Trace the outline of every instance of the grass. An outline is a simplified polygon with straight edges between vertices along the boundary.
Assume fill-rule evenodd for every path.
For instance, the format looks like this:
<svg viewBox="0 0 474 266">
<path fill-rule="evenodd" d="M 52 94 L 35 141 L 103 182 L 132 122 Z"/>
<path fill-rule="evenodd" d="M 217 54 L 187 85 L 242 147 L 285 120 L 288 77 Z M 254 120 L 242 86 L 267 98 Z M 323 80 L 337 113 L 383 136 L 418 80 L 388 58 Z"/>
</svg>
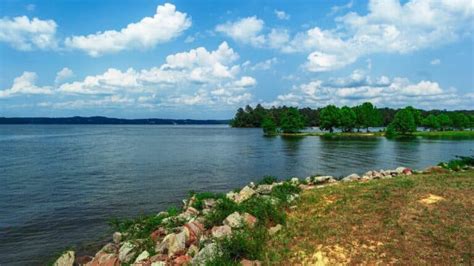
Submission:
<svg viewBox="0 0 474 266">
<path fill-rule="evenodd" d="M 454 138 L 452 139 L 461 138 L 474 138 L 474 131 L 470 130 L 466 130 L 462 131 L 420 131 L 413 133 L 416 136 L 424 137 L 429 138 Z"/>
<path fill-rule="evenodd" d="M 396 264 L 407 265 L 432 264 L 443 265 L 464 264 L 468 265 L 473 263 L 474 227 L 471 220 L 474 215 L 474 174 L 473 170 L 443 174 L 402 176 L 397 178 L 356 183 L 341 183 L 319 189 L 304 191 L 301 195 L 296 208 L 288 211 L 287 225 L 283 233 L 267 242 L 264 256 L 264 264 L 291 265 L 296 263 L 308 265 L 321 261 L 331 264 Z M 442 200 L 432 204 L 426 204 L 419 201 L 431 195 L 439 196 Z"/>
</svg>

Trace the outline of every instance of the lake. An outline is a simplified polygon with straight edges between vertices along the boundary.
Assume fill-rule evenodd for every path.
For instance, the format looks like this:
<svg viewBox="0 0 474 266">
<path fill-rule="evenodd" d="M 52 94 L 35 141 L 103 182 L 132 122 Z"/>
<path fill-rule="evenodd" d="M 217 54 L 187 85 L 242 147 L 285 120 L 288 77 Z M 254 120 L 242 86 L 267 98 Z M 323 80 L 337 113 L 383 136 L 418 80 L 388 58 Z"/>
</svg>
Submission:
<svg viewBox="0 0 474 266">
<path fill-rule="evenodd" d="M 101 243 L 111 236 L 107 222 L 112 217 L 133 217 L 140 214 L 156 213 L 172 205 L 179 206 L 181 200 L 187 196 L 189 191 L 227 191 L 269 175 L 285 178 L 293 176 L 303 177 L 317 173 L 339 176 L 376 169 L 385 169 L 403 166 L 418 169 L 452 159 L 456 155 L 472 155 L 474 148 L 474 140 L 435 140 L 429 139 L 389 140 L 382 138 L 343 140 L 325 140 L 318 137 L 293 138 L 263 137 L 260 129 L 236 129 L 225 126 L 82 125 L 0 125 L 0 265 L 34 265 L 43 264 L 54 255 L 71 246 L 87 249 L 88 245 Z"/>
</svg>

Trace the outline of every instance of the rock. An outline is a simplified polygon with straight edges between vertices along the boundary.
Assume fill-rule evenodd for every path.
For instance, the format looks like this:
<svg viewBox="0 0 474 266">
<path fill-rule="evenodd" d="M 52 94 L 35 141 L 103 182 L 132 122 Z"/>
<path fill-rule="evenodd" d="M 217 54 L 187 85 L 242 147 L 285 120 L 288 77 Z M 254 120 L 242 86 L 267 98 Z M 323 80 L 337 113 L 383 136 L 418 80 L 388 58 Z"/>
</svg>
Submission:
<svg viewBox="0 0 474 266">
<path fill-rule="evenodd" d="M 219 239 L 231 235 L 232 231 L 231 227 L 227 225 L 222 225 L 224 226 L 214 226 L 211 230 L 212 236 Z"/>
<path fill-rule="evenodd" d="M 373 178 L 371 176 L 363 175 L 361 178 L 361 180 L 366 181 L 370 180 Z"/>
<path fill-rule="evenodd" d="M 397 167 L 395 170 L 396 173 L 398 174 L 402 174 L 403 172 L 406 168 L 404 167 Z"/>
<path fill-rule="evenodd" d="M 321 184 L 337 182 L 332 176 L 318 176 L 313 178 L 313 183 L 318 185 Z"/>
<path fill-rule="evenodd" d="M 215 199 L 204 199 L 203 201 L 203 205 L 204 209 L 211 209 L 215 207 L 217 203 Z"/>
<path fill-rule="evenodd" d="M 402 173 L 405 175 L 411 175 L 412 174 L 412 170 L 409 168 L 405 168 Z"/>
<path fill-rule="evenodd" d="M 148 251 L 144 250 L 146 251 L 143 251 L 142 254 L 141 252 L 137 258 L 136 257 L 135 263 L 148 259 L 150 255 Z"/>
<path fill-rule="evenodd" d="M 174 259 L 173 263 L 174 263 L 173 265 L 177 266 L 182 265 L 186 265 L 190 263 L 188 262 L 190 262 L 192 258 L 190 256 L 186 255 L 182 255 L 180 256 L 175 259 Z"/>
<path fill-rule="evenodd" d="M 158 213 L 157 216 L 160 217 L 165 217 L 169 216 L 169 213 L 166 211 L 162 211 Z"/>
<path fill-rule="evenodd" d="M 156 261 L 158 262 L 153 262 L 152 261 L 151 266 L 165 266 L 167 265 L 166 262 L 162 261 Z"/>
<path fill-rule="evenodd" d="M 195 217 L 199 215 L 199 211 L 196 209 L 192 207 L 188 207 L 185 212 L 182 213 L 177 216 L 178 219 L 182 219 L 183 220 L 188 221 Z"/>
<path fill-rule="evenodd" d="M 205 230 L 204 225 L 196 221 L 195 221 L 188 223 L 183 226 L 183 232 L 185 233 L 186 237 L 186 245 L 190 245 L 198 240 Z"/>
<path fill-rule="evenodd" d="M 226 225 L 230 226 L 232 228 L 238 228 L 242 227 L 242 223 L 243 217 L 237 212 L 235 212 L 231 214 L 224 219 L 223 224 Z"/>
<path fill-rule="evenodd" d="M 86 265 L 94 259 L 94 257 L 89 256 L 85 255 L 83 256 L 79 256 L 75 258 L 75 264 L 80 266 L 85 265 Z"/>
<path fill-rule="evenodd" d="M 372 171 L 372 175 L 373 179 L 381 179 L 383 176 L 380 172 L 376 171 Z"/>
<path fill-rule="evenodd" d="M 197 255 L 199 251 L 199 248 L 195 245 L 191 245 L 188 249 L 186 253 L 186 255 L 189 255 L 187 256 L 193 257 Z"/>
<path fill-rule="evenodd" d="M 119 260 L 124 263 L 128 263 L 132 260 L 136 253 L 136 245 L 129 241 L 123 243 L 119 250 Z"/>
<path fill-rule="evenodd" d="M 346 182 L 355 181 L 360 179 L 360 176 L 354 173 L 354 174 L 349 175 L 343 178 L 342 181 Z"/>
<path fill-rule="evenodd" d="M 64 253 L 55 261 L 56 262 L 52 265 L 57 266 L 73 266 L 75 259 L 75 252 L 73 251 L 68 251 Z"/>
<path fill-rule="evenodd" d="M 254 182 L 250 182 L 249 187 L 253 189 L 255 189 L 256 186 Z"/>
<path fill-rule="evenodd" d="M 150 234 L 150 238 L 155 242 L 156 242 L 162 237 L 166 235 L 166 232 L 164 228 L 160 227 L 160 228 L 154 231 Z"/>
<path fill-rule="evenodd" d="M 252 197 L 256 192 L 251 188 L 247 186 L 245 186 L 238 194 L 235 198 L 234 200 L 238 203 L 240 203 Z"/>
<path fill-rule="evenodd" d="M 103 247 L 102 247 L 101 251 L 102 251 L 106 253 L 117 253 L 118 251 L 118 246 L 116 244 L 112 243 L 108 243 Z"/>
<path fill-rule="evenodd" d="M 210 243 L 201 249 L 197 255 L 191 260 L 191 265 L 204 265 L 215 256 L 218 255 L 218 251 L 217 246 L 215 243 Z"/>
<path fill-rule="evenodd" d="M 248 227 L 253 228 L 257 222 L 257 218 L 254 216 L 248 213 L 245 213 L 242 215 L 243 219 L 243 220 Z"/>
<path fill-rule="evenodd" d="M 165 254 L 159 254 L 152 256 L 147 260 L 153 263 L 155 262 L 158 263 L 162 262 L 166 263 L 167 259 L 168 261 L 168 256 Z"/>
<path fill-rule="evenodd" d="M 259 185 L 256 190 L 257 193 L 260 194 L 266 195 L 271 193 L 274 186 L 273 185 L 265 184 L 261 184 L 263 185 Z"/>
<path fill-rule="evenodd" d="M 114 243 L 116 244 L 120 244 L 120 243 L 122 240 L 122 233 L 118 232 L 114 232 L 112 238 Z"/>
<path fill-rule="evenodd" d="M 120 262 L 118 256 L 115 254 L 110 254 L 103 252 L 98 252 L 94 258 L 94 259 L 85 265 L 90 266 L 116 266 L 120 265 Z"/>
<path fill-rule="evenodd" d="M 292 183 L 294 185 L 298 185 L 299 183 L 299 179 L 296 177 L 294 177 L 290 179 L 290 183 Z"/>
<path fill-rule="evenodd" d="M 245 266 L 261 266 L 261 262 L 257 260 L 253 260 L 253 261 L 251 260 L 243 259 L 240 261 L 240 265 Z"/>
<path fill-rule="evenodd" d="M 268 231 L 270 235 L 274 235 L 279 232 L 282 228 L 282 225 L 280 224 L 278 224 L 270 228 L 269 229 Z"/>
<path fill-rule="evenodd" d="M 180 232 L 182 233 L 174 234 L 169 234 L 173 236 L 169 238 L 168 243 L 168 256 L 170 256 L 170 257 L 176 254 L 185 250 L 186 236 L 185 232 Z"/>
</svg>

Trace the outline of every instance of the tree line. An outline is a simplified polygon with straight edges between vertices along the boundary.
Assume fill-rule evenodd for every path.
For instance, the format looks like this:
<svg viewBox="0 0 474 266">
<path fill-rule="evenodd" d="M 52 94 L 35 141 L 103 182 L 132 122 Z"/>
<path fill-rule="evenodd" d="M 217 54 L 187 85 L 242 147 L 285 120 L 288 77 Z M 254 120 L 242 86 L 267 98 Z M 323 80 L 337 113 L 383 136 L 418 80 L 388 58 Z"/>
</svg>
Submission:
<svg viewBox="0 0 474 266">
<path fill-rule="evenodd" d="M 457 111 L 435 110 L 426 111 L 409 106 L 402 109 L 378 108 L 368 101 L 364 103 L 353 107 L 344 106 L 340 107 L 329 105 L 318 109 L 287 107 L 288 106 L 265 108 L 259 104 L 254 108 L 248 105 L 244 108 L 239 108 L 231 122 L 231 126 L 236 127 L 262 127 L 267 134 L 271 134 L 279 129 L 285 133 L 295 133 L 306 127 L 318 127 L 322 130 L 332 132 L 337 128 L 344 132 L 351 132 L 364 130 L 368 132 L 370 127 L 387 127 L 387 133 L 391 134 L 394 132 L 405 134 L 416 131 L 416 128 L 420 126 L 430 130 L 445 130 L 456 129 L 461 130 L 474 127 L 474 111 Z"/>
</svg>

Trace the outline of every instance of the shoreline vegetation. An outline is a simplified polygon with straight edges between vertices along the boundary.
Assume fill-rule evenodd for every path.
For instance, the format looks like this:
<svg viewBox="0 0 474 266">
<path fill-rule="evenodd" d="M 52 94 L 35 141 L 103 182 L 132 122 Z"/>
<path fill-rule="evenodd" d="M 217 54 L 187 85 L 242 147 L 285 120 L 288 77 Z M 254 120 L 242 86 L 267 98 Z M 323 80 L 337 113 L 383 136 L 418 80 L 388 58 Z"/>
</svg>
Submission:
<svg viewBox="0 0 474 266">
<path fill-rule="evenodd" d="M 426 111 L 408 106 L 401 109 L 378 108 L 368 101 L 363 104 L 351 107 L 345 106 L 340 108 L 334 105 L 329 105 L 325 107 L 316 109 L 306 108 L 299 109 L 295 107 L 274 107 L 267 109 L 258 104 L 254 109 L 250 106 L 238 109 L 234 118 L 230 123 L 232 127 L 261 127 L 265 136 L 281 135 L 286 136 L 293 136 L 360 137 L 385 136 L 389 138 L 418 136 L 425 137 L 446 137 L 450 138 L 461 137 L 474 137 L 474 133 L 468 131 L 474 130 L 474 111 L 464 110 L 456 111 L 436 110 Z M 319 127 L 322 132 L 300 132 L 307 127 Z M 372 127 L 385 127 L 379 132 L 369 132 Z M 418 127 L 423 127 L 425 131 L 417 131 Z M 335 134 L 335 129 L 341 131 Z"/>
<path fill-rule="evenodd" d="M 280 265 L 300 263 L 321 265 L 342 264 L 386 264 L 390 263 L 411 264 L 459 264 L 472 262 L 472 238 L 474 234 L 471 223 L 474 182 L 474 157 L 460 157 L 449 162 L 429 167 L 422 171 L 401 167 L 391 170 L 373 170 L 360 175 L 354 173 L 344 177 L 314 175 L 302 179 L 294 177 L 281 181 L 269 176 L 227 193 L 191 192 L 189 198 L 183 201 L 183 209 L 171 208 L 160 213 L 129 220 L 115 220 L 110 223 L 115 232 L 107 243 L 94 255 L 80 255 L 71 250 L 63 252 L 52 265 L 70 266 L 75 265 L 134 265 L 138 266 L 189 265 Z"/>
</svg>

